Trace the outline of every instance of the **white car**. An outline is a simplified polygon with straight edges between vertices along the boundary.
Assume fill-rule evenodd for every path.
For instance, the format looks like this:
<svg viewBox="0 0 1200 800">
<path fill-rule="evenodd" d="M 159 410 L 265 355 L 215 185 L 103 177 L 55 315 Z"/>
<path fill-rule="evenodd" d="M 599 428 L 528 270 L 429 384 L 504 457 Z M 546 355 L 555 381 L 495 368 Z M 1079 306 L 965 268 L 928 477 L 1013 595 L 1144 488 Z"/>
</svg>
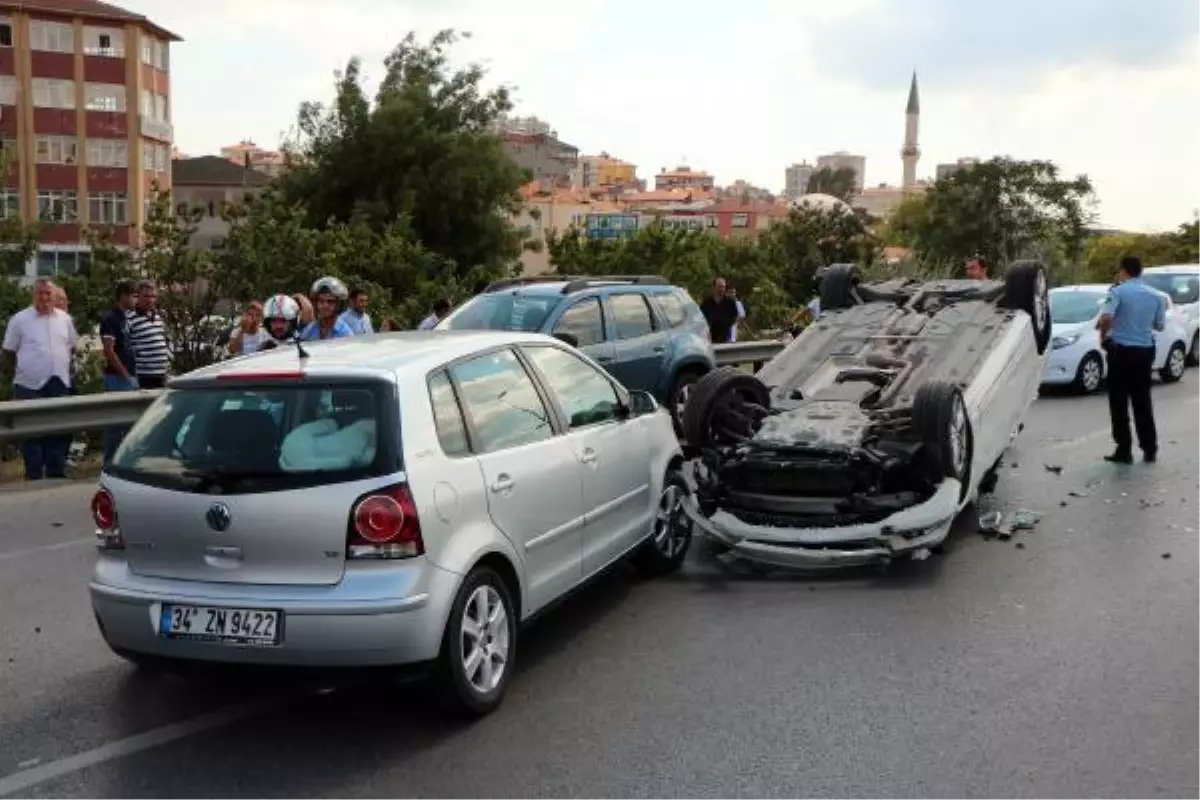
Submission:
<svg viewBox="0 0 1200 800">
<path fill-rule="evenodd" d="M 679 568 L 690 543 L 690 526 L 678 508 L 686 485 L 680 471 L 683 459 L 670 416 L 645 392 L 628 392 L 586 356 L 547 335 L 517 333 L 435 331 L 348 338 L 252 354 L 176 378 L 133 427 L 103 473 L 92 506 L 99 552 L 89 589 L 100 632 L 114 652 L 139 665 L 227 664 L 285 667 L 378 667 L 395 674 L 431 664 L 452 703 L 475 714 L 497 707 L 516 665 L 518 625 L 628 555 L 650 573 Z"/>
<path fill-rule="evenodd" d="M 1150 267 L 1143 270 L 1143 281 L 1168 295 L 1171 299 L 1180 323 L 1185 327 L 1185 340 L 1188 344 L 1188 364 L 1194 366 L 1200 363 L 1200 291 L 1200 264 Z"/>
<path fill-rule="evenodd" d="M 1069 386 L 1082 393 L 1091 393 L 1099 388 L 1106 374 L 1106 359 L 1096 327 L 1096 322 L 1111 286 L 1107 284 L 1083 284 L 1052 289 L 1050 293 L 1050 309 L 1052 324 L 1051 350 L 1041 379 L 1044 386 Z M 1164 382 L 1178 381 L 1184 373 L 1187 353 L 1187 333 L 1178 310 L 1168 296 L 1164 296 L 1168 309 L 1165 330 L 1155 334 L 1157 349 L 1154 368 Z"/>
<path fill-rule="evenodd" d="M 695 491 L 683 506 L 698 530 L 728 548 L 732 555 L 774 566 L 809 568 L 841 567 L 923 556 L 945 539 L 957 514 L 978 495 L 994 488 L 999 461 L 1036 398 L 1050 336 L 1046 272 L 1037 262 L 1019 261 L 1009 267 L 1005 280 L 949 280 L 924 283 L 901 279 L 870 285 L 859 283 L 852 265 L 834 265 L 823 273 L 820 298 L 823 313 L 754 376 L 727 367 L 714 370 L 696 383 L 684 413 L 685 440 L 698 452 L 692 475 Z"/>
</svg>

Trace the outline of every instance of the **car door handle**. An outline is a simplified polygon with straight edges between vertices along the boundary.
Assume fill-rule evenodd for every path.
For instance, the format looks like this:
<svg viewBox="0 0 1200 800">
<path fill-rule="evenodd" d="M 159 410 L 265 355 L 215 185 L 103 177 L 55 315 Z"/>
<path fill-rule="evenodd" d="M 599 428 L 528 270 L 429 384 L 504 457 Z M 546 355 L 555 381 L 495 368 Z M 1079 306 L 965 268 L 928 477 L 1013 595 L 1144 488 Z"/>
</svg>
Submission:
<svg viewBox="0 0 1200 800">
<path fill-rule="evenodd" d="M 590 448 L 586 448 L 580 456 L 580 462 L 586 464 L 590 464 L 595 462 L 597 458 L 596 452 Z"/>
<path fill-rule="evenodd" d="M 662 345 L 654 347 L 654 352 L 656 353 L 660 353 L 664 352 L 666 348 Z"/>
<path fill-rule="evenodd" d="M 599 356 L 595 359 L 600 363 L 607 363 L 612 361 L 614 359 L 610 356 Z"/>
<path fill-rule="evenodd" d="M 507 491 L 513 488 L 515 482 L 506 474 L 500 474 L 492 484 L 491 487 L 492 492 L 499 493 Z"/>
</svg>

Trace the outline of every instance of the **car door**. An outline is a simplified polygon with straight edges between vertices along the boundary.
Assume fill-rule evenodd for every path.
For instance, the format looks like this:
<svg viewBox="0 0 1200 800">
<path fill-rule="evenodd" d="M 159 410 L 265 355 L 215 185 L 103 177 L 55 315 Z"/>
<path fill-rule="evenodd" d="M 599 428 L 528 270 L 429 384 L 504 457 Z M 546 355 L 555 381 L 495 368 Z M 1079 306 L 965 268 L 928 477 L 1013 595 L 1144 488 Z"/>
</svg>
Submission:
<svg viewBox="0 0 1200 800">
<path fill-rule="evenodd" d="M 650 451 L 647 437 L 639 434 L 641 420 L 626 415 L 627 403 L 618 389 L 608 377 L 574 353 L 553 345 L 523 345 L 521 349 L 548 392 L 567 428 L 566 436 L 582 469 L 585 518 L 582 555 L 584 576 L 590 576 L 622 555 L 646 536 L 651 527 L 650 478 Z"/>
<path fill-rule="evenodd" d="M 565 333 L 573 336 L 578 343 L 577 347 L 590 358 L 608 369 L 613 362 L 615 351 L 612 341 L 608 340 L 605 333 L 605 318 L 600 299 L 594 295 L 568 303 L 558 317 L 551 330 L 551 334 Z"/>
<path fill-rule="evenodd" d="M 570 441 L 558 434 L 549 408 L 521 361 L 511 349 L 503 348 L 458 362 L 449 368 L 467 425 L 471 446 L 483 476 L 490 517 L 525 559 L 527 608 L 531 613 L 574 587 L 582 578 L 582 535 L 584 512 L 580 465 Z"/>
<path fill-rule="evenodd" d="M 614 363 L 608 370 L 628 389 L 654 392 L 662 382 L 661 376 L 668 349 L 668 334 L 658 323 L 644 294 L 631 292 L 617 292 L 607 296 L 608 330 L 614 345 Z"/>
</svg>

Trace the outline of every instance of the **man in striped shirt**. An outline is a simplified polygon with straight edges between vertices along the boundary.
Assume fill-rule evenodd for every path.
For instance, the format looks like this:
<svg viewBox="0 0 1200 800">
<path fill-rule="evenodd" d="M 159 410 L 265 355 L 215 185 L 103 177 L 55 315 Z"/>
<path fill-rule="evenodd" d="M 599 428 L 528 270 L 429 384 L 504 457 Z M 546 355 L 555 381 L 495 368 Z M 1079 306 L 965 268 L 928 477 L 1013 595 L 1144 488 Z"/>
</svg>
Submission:
<svg viewBox="0 0 1200 800">
<path fill-rule="evenodd" d="M 152 281 L 140 281 L 137 286 L 137 305 L 129 316 L 131 344 L 135 354 L 136 368 L 139 387 L 146 389 L 158 389 L 165 385 L 170 356 L 163 319 L 157 308 L 157 289 Z"/>
</svg>

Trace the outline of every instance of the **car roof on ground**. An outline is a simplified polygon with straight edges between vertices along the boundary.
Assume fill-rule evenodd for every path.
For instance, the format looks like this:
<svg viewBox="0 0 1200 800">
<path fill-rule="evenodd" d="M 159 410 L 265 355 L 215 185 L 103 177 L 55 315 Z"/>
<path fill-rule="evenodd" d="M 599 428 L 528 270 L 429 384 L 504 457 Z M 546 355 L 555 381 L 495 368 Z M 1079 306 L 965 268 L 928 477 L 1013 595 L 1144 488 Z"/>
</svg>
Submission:
<svg viewBox="0 0 1200 800">
<path fill-rule="evenodd" d="M 242 373 L 282 373 L 299 369 L 311 374 L 356 376 L 385 375 L 405 371 L 424 372 L 445 363 L 491 347 L 524 343 L 561 345 L 559 339 L 536 333 L 483 330 L 428 330 L 378 334 L 302 343 L 308 358 L 302 361 L 294 344 L 283 345 L 271 350 L 225 361 L 195 371 L 184 376 L 187 380 L 207 380 L 222 375 Z"/>
</svg>

